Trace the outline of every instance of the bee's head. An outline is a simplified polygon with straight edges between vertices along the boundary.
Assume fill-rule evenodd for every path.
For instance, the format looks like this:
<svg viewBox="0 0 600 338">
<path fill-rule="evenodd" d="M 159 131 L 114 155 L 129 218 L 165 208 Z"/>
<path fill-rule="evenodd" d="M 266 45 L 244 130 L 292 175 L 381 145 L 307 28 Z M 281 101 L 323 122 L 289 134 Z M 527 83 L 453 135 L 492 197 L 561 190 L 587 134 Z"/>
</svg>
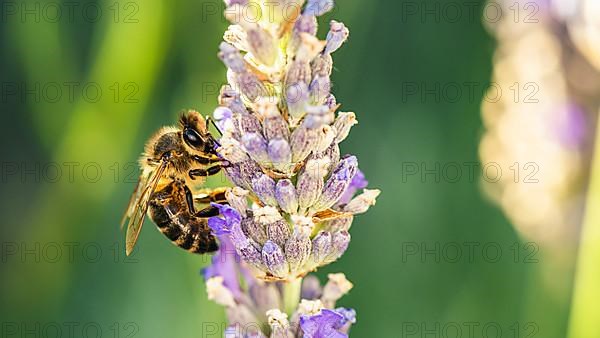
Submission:
<svg viewBox="0 0 600 338">
<path fill-rule="evenodd" d="M 181 115 L 180 120 L 179 120 L 182 131 L 182 137 L 185 144 L 193 150 L 203 152 L 212 152 L 214 148 L 214 140 L 212 136 L 209 132 L 204 117 L 196 111 L 191 110 Z"/>
</svg>

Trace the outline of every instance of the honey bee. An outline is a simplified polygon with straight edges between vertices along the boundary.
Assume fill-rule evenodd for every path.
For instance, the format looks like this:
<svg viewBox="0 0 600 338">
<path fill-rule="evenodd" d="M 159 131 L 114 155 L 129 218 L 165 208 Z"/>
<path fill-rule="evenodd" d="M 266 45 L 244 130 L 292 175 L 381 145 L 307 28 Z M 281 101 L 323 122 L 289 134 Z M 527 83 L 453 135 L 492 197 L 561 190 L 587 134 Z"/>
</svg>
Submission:
<svg viewBox="0 0 600 338">
<path fill-rule="evenodd" d="M 193 253 L 205 253 L 217 251 L 218 245 L 207 223 L 208 218 L 219 214 L 218 209 L 210 206 L 197 211 L 194 203 L 225 202 L 225 187 L 212 190 L 205 189 L 201 197 L 195 197 L 190 188 L 201 185 L 206 177 L 217 174 L 227 162 L 218 156 L 215 149 L 218 143 L 208 130 L 207 122 L 210 118 L 205 118 L 196 111 L 189 111 L 181 116 L 178 127 L 163 127 L 146 142 L 144 153 L 140 159 L 141 173 L 137 184 L 121 223 L 122 228 L 128 220 L 126 239 L 126 254 L 130 255 L 138 239 L 146 214 L 148 214 L 160 231 L 176 245 Z"/>
</svg>

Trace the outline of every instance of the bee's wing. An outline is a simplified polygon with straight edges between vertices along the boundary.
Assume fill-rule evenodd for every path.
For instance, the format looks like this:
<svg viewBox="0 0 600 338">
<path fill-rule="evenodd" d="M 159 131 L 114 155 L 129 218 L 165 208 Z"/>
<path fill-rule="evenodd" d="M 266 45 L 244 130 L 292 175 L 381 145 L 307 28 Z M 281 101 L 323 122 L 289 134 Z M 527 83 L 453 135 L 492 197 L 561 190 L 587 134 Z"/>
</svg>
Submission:
<svg viewBox="0 0 600 338">
<path fill-rule="evenodd" d="M 136 198 L 134 203 L 130 204 L 126 215 L 129 219 L 126 236 L 126 254 L 129 255 L 133 250 L 139 236 L 152 194 L 155 192 L 157 186 L 160 181 L 165 170 L 168 167 L 169 161 L 163 160 L 157 169 L 152 172 L 146 177 L 141 177 L 135 192 Z"/>
<path fill-rule="evenodd" d="M 145 173 L 141 173 L 137 183 L 134 191 L 131 196 L 126 210 L 122 217 L 120 225 L 122 231 L 127 220 L 130 219 L 134 211 L 134 208 L 138 201 L 140 196 L 141 191 L 141 187 L 146 185 L 147 180 L 147 176 Z"/>
</svg>

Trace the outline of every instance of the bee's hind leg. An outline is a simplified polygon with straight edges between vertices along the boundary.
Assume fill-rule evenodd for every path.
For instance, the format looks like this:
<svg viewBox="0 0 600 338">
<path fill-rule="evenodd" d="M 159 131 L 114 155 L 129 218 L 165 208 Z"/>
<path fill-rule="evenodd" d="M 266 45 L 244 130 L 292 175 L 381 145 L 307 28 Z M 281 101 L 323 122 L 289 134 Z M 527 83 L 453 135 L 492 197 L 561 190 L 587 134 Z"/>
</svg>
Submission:
<svg viewBox="0 0 600 338">
<path fill-rule="evenodd" d="M 205 218 L 217 216 L 220 214 L 220 210 L 216 207 L 213 206 L 209 206 L 201 210 L 196 213 L 195 214 L 196 217 Z"/>
<path fill-rule="evenodd" d="M 204 204 L 213 202 L 223 204 L 221 203 L 226 203 L 227 201 L 225 194 L 228 189 L 229 188 L 223 187 L 221 188 L 216 188 L 211 190 L 207 190 L 204 194 L 207 196 L 198 197 L 194 198 L 197 203 L 204 203 Z"/>
</svg>

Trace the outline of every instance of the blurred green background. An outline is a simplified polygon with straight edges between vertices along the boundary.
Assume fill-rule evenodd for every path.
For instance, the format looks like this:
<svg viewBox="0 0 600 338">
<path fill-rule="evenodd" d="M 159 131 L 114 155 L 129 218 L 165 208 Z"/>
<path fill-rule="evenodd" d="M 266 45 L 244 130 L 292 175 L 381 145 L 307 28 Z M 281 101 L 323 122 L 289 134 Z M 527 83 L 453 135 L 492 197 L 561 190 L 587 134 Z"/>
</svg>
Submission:
<svg viewBox="0 0 600 338">
<path fill-rule="evenodd" d="M 92 336 L 99 327 L 103 337 L 217 337 L 203 330 L 203 323 L 224 322 L 221 308 L 207 300 L 200 270 L 209 260 L 174 248 L 148 221 L 142 233 L 138 250 L 130 260 L 124 257 L 124 233 L 117 227 L 137 175 L 136 161 L 146 139 L 160 126 L 174 123 L 179 110 L 192 107 L 209 114 L 216 105 L 217 90 L 225 81 L 225 70 L 215 53 L 226 26 L 220 1 L 71 1 L 3 1 L 0 41 L 2 179 L 0 202 L 2 254 L 0 288 L 0 315 L 4 336 L 17 337 L 25 330 L 52 330 L 51 323 L 58 323 L 64 337 L 71 324 L 77 336 Z M 456 182 L 415 175 L 402 177 L 407 164 L 466 163 L 478 162 L 478 144 L 481 133 L 480 101 L 491 75 L 494 41 L 478 17 L 483 4 L 474 5 L 475 17 L 469 17 L 467 9 L 457 22 L 406 14 L 405 0 L 338 1 L 338 9 L 321 19 L 323 37 L 329 19 L 344 21 L 351 29 L 351 40 L 335 56 L 334 91 L 344 110 L 356 111 L 359 122 L 341 150 L 357 154 L 371 186 L 384 190 L 376 206 L 354 221 L 352 245 L 342 259 L 317 273 L 323 281 L 330 272 L 344 271 L 356 287 L 341 302 L 358 310 L 358 321 L 351 334 L 355 337 L 426 337 L 463 337 L 565 337 L 574 262 L 570 248 L 557 256 L 521 241 L 502 213 L 482 196 L 479 180 L 463 177 Z M 454 102 L 406 92 L 407 84 L 427 88 L 442 83 L 478 83 L 474 98 L 464 95 Z M 490 243 L 503 251 L 496 263 L 493 247 L 487 255 L 481 249 Z M 436 6 L 445 0 L 410 1 L 419 6 Z M 471 260 L 466 242 L 477 243 Z M 454 261 L 456 244 L 462 249 L 462 257 Z M 58 21 L 50 3 L 63 11 Z M 24 6 L 39 14 L 22 14 Z M 422 256 L 424 248 L 437 252 Z"/>
</svg>

